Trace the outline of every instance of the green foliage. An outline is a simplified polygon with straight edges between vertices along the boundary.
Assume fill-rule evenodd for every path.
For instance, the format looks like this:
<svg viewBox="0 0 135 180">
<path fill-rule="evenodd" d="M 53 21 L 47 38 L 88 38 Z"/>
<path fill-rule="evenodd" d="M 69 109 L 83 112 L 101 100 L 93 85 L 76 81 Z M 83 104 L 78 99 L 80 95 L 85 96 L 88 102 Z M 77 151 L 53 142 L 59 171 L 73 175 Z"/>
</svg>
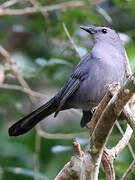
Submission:
<svg viewBox="0 0 135 180">
<path fill-rule="evenodd" d="M 113 3 L 113 4 L 121 8 L 122 8 L 129 13 L 134 14 L 135 16 L 135 8 L 134 10 L 135 5 L 135 1 L 133 0 L 127 1 L 129 0 L 125 1 L 127 0 L 124 1 L 120 0 L 115 0 L 111 2 Z"/>
<path fill-rule="evenodd" d="M 5 168 L 4 170 L 10 173 L 21 175 L 24 175 L 24 178 L 26 176 L 27 177 L 36 178 L 40 180 L 48 180 L 47 176 L 46 178 L 45 175 L 46 174 L 36 173 L 30 170 L 16 167 L 17 168 L 13 168 L 11 167 L 9 168 Z M 12 177 L 12 174 L 11 175 Z"/>
</svg>

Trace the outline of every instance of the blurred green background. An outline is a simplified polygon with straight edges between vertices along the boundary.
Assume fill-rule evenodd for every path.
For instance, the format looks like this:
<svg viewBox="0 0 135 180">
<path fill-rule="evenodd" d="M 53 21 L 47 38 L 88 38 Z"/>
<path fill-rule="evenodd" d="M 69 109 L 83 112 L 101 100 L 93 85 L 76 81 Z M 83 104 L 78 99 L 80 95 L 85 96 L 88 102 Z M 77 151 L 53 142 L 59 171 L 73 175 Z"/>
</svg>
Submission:
<svg viewBox="0 0 135 180">
<path fill-rule="evenodd" d="M 48 13 L 40 12 L 31 14 L 19 15 L 0 15 L 0 45 L 10 52 L 12 59 L 18 66 L 20 72 L 33 90 L 41 93 L 51 98 L 55 93 L 66 81 L 73 70 L 75 65 L 79 62 L 80 58 L 71 43 L 63 27 L 63 23 L 65 24 L 72 38 L 77 46 L 81 57 L 90 51 L 92 44 L 90 36 L 79 28 L 80 25 L 87 25 L 91 24 L 98 25 L 106 25 L 115 28 L 120 34 L 120 36 L 124 43 L 129 57 L 132 69 L 135 70 L 135 0 L 88 0 L 76 1 L 72 1 L 73 6 L 69 8 L 64 7 L 47 12 Z M 9 89 L 3 89 L 1 86 L 0 91 L 0 180 L 10 180 L 14 179 L 25 180 L 32 180 L 36 174 L 35 180 L 50 180 L 54 178 L 67 161 L 68 162 L 73 154 L 72 147 L 72 140 L 52 139 L 40 138 L 38 142 L 39 151 L 35 153 L 35 149 L 36 135 L 34 130 L 20 137 L 8 137 L 8 127 L 14 122 L 34 109 L 35 107 L 29 100 L 28 96 L 22 92 Z M 41 123 L 41 128 L 50 133 L 78 133 L 89 131 L 85 128 L 81 129 L 79 124 L 81 117 L 76 115 L 71 111 L 67 111 L 63 113 L 60 113 L 56 119 L 51 116 Z M 133 159 L 130 152 L 127 147 L 117 158 L 115 162 L 116 177 L 120 178 L 125 171 L 129 166 Z M 0 56 L 0 83 L 19 85 L 18 82 L 2 56 Z M 22 9 L 28 7 L 32 7 L 34 2 L 38 3 L 42 6 L 53 6 L 56 4 L 67 3 L 67 0 L 39 0 L 35 1 L 29 0 L 21 0 L 13 6 L 7 8 L 16 9 Z M 115 127 L 108 143 L 108 147 L 113 147 L 121 137 L 119 130 Z M 35 166 L 34 160 L 35 154 L 38 158 L 39 164 L 39 173 L 34 172 Z M 87 146 L 88 139 L 84 138 L 77 139 L 85 150 L 86 144 Z M 47 100 L 45 98 L 38 98 L 36 105 L 37 107 Z M 103 167 L 101 165 L 100 174 L 100 180 L 105 179 Z M 85 4 L 80 7 L 74 7 L 74 2 L 81 2 Z M 135 171 L 133 171 L 129 177 L 129 180 L 135 180 Z M 132 148 L 135 149 L 134 137 L 131 140 Z M 121 125 L 125 130 L 126 123 L 122 122 Z M 1 6 L 6 0 L 0 0 Z"/>
</svg>

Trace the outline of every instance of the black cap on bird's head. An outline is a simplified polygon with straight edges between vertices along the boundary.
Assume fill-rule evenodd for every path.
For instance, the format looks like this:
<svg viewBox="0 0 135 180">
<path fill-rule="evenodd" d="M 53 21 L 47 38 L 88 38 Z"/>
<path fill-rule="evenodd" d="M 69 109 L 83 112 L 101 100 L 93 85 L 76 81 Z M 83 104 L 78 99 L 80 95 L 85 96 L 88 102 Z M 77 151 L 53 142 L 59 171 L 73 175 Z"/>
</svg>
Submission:
<svg viewBox="0 0 135 180">
<path fill-rule="evenodd" d="M 115 32 L 116 31 L 111 28 L 103 26 L 95 26 L 91 25 L 89 26 L 80 26 L 80 28 L 87 32 L 91 34 L 108 34 L 108 33 L 113 35 L 114 34 L 118 34 Z"/>
<path fill-rule="evenodd" d="M 113 44 L 117 46 L 118 45 L 122 46 L 121 45 L 121 42 L 119 36 L 114 29 L 104 26 L 95 26 L 92 25 L 88 26 L 80 26 L 80 28 L 89 33 L 89 35 L 90 33 L 94 42 L 95 43 L 104 42 L 104 43 L 106 42 L 108 44 Z"/>
</svg>

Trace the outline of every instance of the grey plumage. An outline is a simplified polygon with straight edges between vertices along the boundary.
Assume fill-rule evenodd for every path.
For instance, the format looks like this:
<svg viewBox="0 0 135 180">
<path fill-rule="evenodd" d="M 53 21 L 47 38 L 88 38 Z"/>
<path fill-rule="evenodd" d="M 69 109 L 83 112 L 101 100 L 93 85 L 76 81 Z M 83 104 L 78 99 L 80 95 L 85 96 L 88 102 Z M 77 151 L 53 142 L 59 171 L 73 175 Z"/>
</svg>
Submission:
<svg viewBox="0 0 135 180">
<path fill-rule="evenodd" d="M 23 118 L 12 126 L 9 130 L 9 135 L 14 136 L 22 134 L 28 131 L 34 126 L 41 120 L 54 112 L 55 112 L 55 117 L 59 112 L 59 111 L 71 108 L 77 108 L 82 109 L 83 113 L 83 117 L 81 121 L 81 126 L 84 127 L 90 119 L 92 117 L 91 110 L 93 107 L 97 106 L 107 91 L 108 85 L 115 81 L 120 82 L 121 86 L 125 79 L 125 68 L 126 61 L 125 54 L 125 50 L 119 37 L 117 33 L 112 29 L 107 27 L 81 26 L 81 28 L 91 34 L 93 41 L 93 48 L 88 55 L 84 56 L 71 75 L 69 79 L 65 85 L 50 101 L 27 116 Z"/>
</svg>

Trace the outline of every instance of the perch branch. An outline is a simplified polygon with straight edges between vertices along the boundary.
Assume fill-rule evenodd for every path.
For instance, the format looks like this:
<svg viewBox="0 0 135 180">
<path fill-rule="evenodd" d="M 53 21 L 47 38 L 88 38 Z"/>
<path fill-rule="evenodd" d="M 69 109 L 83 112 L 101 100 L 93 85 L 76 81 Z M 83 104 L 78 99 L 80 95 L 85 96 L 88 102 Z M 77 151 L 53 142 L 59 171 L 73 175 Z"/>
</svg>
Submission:
<svg viewBox="0 0 135 180">
<path fill-rule="evenodd" d="M 125 133 L 123 135 L 122 139 L 118 142 L 116 146 L 111 149 L 104 148 L 104 150 L 102 158 L 102 163 L 105 170 L 106 178 L 108 180 L 115 180 L 115 173 L 113 165 L 113 163 L 115 159 L 115 157 L 117 157 L 120 152 L 129 144 L 129 141 L 131 137 L 133 131 L 129 125 L 127 123 L 127 127 Z M 134 151 L 133 153 L 133 159 L 134 157 Z M 123 131 L 122 132 L 123 134 Z"/>
<path fill-rule="evenodd" d="M 92 134 L 90 145 L 90 150 L 86 151 L 83 156 L 81 161 L 80 162 L 79 166 L 81 170 L 80 176 L 81 178 L 83 173 L 85 177 L 82 179 L 92 179 L 97 180 L 98 176 L 99 165 L 100 163 L 103 150 L 105 144 L 108 138 L 112 128 L 117 118 L 120 114 L 121 113 L 123 108 L 132 96 L 135 91 L 135 73 L 130 77 L 128 78 L 123 87 L 120 88 L 107 105 L 100 118 Z M 131 132 L 130 126 L 128 126 L 128 127 L 125 134 L 122 139 L 116 146 L 116 151 L 113 149 L 114 150 L 110 150 L 112 156 L 112 160 L 110 166 L 112 170 L 112 175 L 113 179 L 114 180 L 115 175 L 113 173 L 114 172 L 113 167 L 113 163 L 112 165 L 113 160 L 117 154 L 118 153 L 125 147 L 128 142 L 129 138 L 129 129 Z M 121 142 L 123 148 L 118 148 Z M 76 171 L 76 175 L 79 173 L 78 170 L 80 171 L 78 168 Z M 78 164 L 78 161 L 75 160 L 74 164 Z M 124 90 L 126 89 L 130 90 L 128 92 L 128 93 Z"/>
<path fill-rule="evenodd" d="M 113 97 L 106 107 L 105 110 L 101 116 L 97 124 L 96 128 L 93 133 L 92 136 L 92 141 L 94 144 L 94 146 L 92 147 L 98 148 L 99 151 L 103 146 L 105 144 L 107 137 L 117 118 L 120 114 L 121 113 L 124 106 L 126 105 L 129 100 L 133 95 L 135 91 L 135 73 L 132 75 L 131 75 L 125 83 L 123 87 L 121 87 L 119 91 Z"/>
<path fill-rule="evenodd" d="M 75 156 L 81 157 L 85 154 L 84 153 L 81 148 L 80 144 L 76 141 L 74 141 L 73 144 L 74 152 Z"/>
<path fill-rule="evenodd" d="M 76 173 L 76 171 L 79 172 L 81 172 L 81 167 L 83 166 L 80 166 L 80 162 L 82 165 L 84 153 L 81 148 L 80 144 L 78 142 L 74 141 L 73 143 L 74 155 L 71 159 L 71 161 L 67 163 L 64 167 L 58 174 L 54 180 L 70 180 L 77 179 L 81 176 L 80 175 L 79 173 Z M 80 180 L 82 180 L 81 177 Z M 84 178 L 83 180 L 85 180 Z"/>
<path fill-rule="evenodd" d="M 75 172 L 73 171 L 72 170 L 72 161 L 71 161 L 67 163 L 64 167 L 58 174 L 54 180 L 74 180 L 72 179 L 77 177 Z"/>
<path fill-rule="evenodd" d="M 100 117 L 102 113 L 105 109 L 105 108 L 111 99 L 112 97 L 112 92 L 114 95 L 114 90 L 116 93 L 116 89 L 117 91 L 120 87 L 118 83 L 116 82 L 114 82 L 114 83 L 110 85 L 108 91 L 104 97 L 99 104 L 96 110 L 96 111 L 92 117 L 91 121 L 88 123 L 88 126 L 91 130 L 91 135 L 92 133 L 93 132 Z"/>
<path fill-rule="evenodd" d="M 115 158 L 118 154 L 118 153 L 124 149 L 127 144 L 128 146 L 130 151 L 133 157 L 133 160 L 135 157 L 134 152 L 131 145 L 130 145 L 129 141 L 131 137 L 133 130 L 129 126 L 134 127 L 133 120 L 133 113 L 132 115 L 128 105 L 127 104 L 124 108 L 123 113 L 127 120 L 130 125 L 131 126 L 127 125 L 127 128 L 125 133 L 124 133 L 117 120 L 116 123 L 116 124 L 119 130 L 123 136 L 123 137 L 114 148 L 114 149 L 109 150 L 106 148 L 105 147 L 102 159 L 102 162 L 105 170 L 106 178 L 108 180 L 115 180 L 115 172 L 113 166 L 113 162 Z M 125 50 L 126 58 L 126 76 L 129 77 L 132 73 L 128 59 L 128 57 Z M 117 149 L 117 153 L 113 150 L 116 148 Z M 127 172 L 131 170 L 129 169 L 128 169 Z M 131 168 L 132 170 L 132 166 L 130 166 Z M 125 175 L 126 174 L 122 175 L 125 176 Z"/>
<path fill-rule="evenodd" d="M 115 180 L 115 173 L 113 165 L 113 162 L 118 155 L 129 143 L 129 141 L 131 137 L 133 131 L 131 127 L 127 124 L 127 127 L 125 133 L 123 135 L 122 139 L 118 142 L 116 146 L 111 149 L 104 148 L 104 150 L 102 158 L 102 163 L 105 170 L 106 178 L 108 180 Z M 134 157 L 134 151 L 133 153 L 133 159 Z M 128 173 L 131 170 L 127 170 Z M 126 174 L 122 175 L 125 176 L 125 175 Z"/>
<path fill-rule="evenodd" d="M 93 171 L 92 170 L 91 177 L 97 179 L 97 177 L 100 161 L 104 146 L 105 145 L 114 124 L 117 118 L 120 114 L 121 113 L 123 108 L 127 103 L 129 100 L 133 95 L 135 91 L 135 72 L 125 83 L 123 87 L 121 87 L 119 91 L 115 94 L 106 107 L 99 120 L 92 134 L 91 141 L 91 146 L 90 153 L 93 158 L 94 158 L 94 164 L 98 164 L 97 165 Z M 127 90 L 128 88 L 128 91 L 124 91 Z"/>
<path fill-rule="evenodd" d="M 114 158 L 113 154 L 111 154 L 111 150 L 110 150 L 106 148 L 104 148 L 104 150 L 102 158 L 102 163 L 105 170 L 106 179 L 109 180 L 115 180 L 115 173 L 113 164 Z"/>
</svg>

